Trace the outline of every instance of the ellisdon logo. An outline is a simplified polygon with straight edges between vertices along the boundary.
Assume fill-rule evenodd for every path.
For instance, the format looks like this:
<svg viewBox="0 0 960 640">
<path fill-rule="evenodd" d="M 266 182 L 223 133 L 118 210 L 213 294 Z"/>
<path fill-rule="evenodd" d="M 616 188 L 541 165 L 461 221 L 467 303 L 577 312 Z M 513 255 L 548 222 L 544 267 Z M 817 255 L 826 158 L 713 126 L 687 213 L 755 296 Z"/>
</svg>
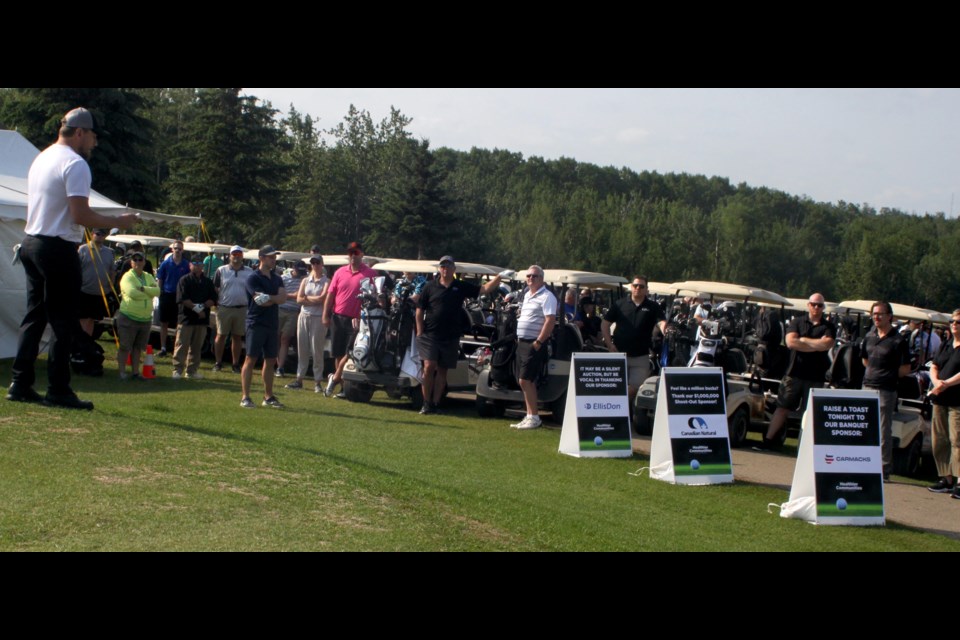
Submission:
<svg viewBox="0 0 960 640">
<path fill-rule="evenodd" d="M 691 429 L 698 430 L 704 430 L 708 428 L 706 421 L 700 417 L 693 417 L 688 420 L 688 425 Z"/>
<path fill-rule="evenodd" d="M 601 402 L 597 402 L 593 403 L 589 402 L 585 402 L 583 407 L 587 410 L 621 410 L 621 403 Z"/>
<path fill-rule="evenodd" d="M 834 456 L 830 454 L 825 454 L 824 459 L 825 463 L 829 465 L 835 462 L 852 462 L 867 463 L 871 462 L 872 458 L 868 456 Z"/>
</svg>

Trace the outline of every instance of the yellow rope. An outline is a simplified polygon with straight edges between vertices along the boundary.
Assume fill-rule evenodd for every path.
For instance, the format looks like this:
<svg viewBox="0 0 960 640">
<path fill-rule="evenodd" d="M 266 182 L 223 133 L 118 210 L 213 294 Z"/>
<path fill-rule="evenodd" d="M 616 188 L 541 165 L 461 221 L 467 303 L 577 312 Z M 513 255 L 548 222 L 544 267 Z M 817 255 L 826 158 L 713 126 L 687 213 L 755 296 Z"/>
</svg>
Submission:
<svg viewBox="0 0 960 640">
<path fill-rule="evenodd" d="M 95 271 L 97 275 L 98 284 L 104 304 L 106 316 L 110 317 L 109 303 L 106 296 L 105 290 L 101 281 L 96 267 L 98 260 L 102 265 L 102 259 L 99 251 L 94 252 L 92 244 L 92 235 L 86 227 L 84 230 L 86 240 L 86 244 L 92 260 L 94 264 Z M 109 286 L 114 296 L 119 300 L 116 290 L 112 281 L 110 281 Z M 118 332 L 114 329 L 113 334 L 117 348 L 119 348 Z"/>
</svg>

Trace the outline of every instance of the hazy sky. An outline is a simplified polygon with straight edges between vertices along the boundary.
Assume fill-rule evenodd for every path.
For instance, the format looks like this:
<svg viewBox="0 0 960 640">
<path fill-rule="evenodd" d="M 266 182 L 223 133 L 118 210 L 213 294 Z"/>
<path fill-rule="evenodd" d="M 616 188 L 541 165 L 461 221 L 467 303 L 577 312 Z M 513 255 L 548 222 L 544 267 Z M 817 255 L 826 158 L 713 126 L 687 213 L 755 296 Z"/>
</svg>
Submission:
<svg viewBox="0 0 960 640">
<path fill-rule="evenodd" d="M 765 186 L 827 202 L 843 201 L 921 213 L 941 212 L 956 215 L 960 205 L 960 89 L 315 89 L 249 88 L 243 92 L 272 102 L 284 114 L 292 103 L 299 111 L 320 119 L 320 128 L 330 128 L 344 118 L 351 103 L 370 112 L 376 122 L 388 116 L 391 104 L 413 120 L 408 129 L 417 137 L 429 139 L 432 148 L 498 148 L 553 159 L 563 156 L 603 166 L 726 177 L 733 183 Z"/>
</svg>

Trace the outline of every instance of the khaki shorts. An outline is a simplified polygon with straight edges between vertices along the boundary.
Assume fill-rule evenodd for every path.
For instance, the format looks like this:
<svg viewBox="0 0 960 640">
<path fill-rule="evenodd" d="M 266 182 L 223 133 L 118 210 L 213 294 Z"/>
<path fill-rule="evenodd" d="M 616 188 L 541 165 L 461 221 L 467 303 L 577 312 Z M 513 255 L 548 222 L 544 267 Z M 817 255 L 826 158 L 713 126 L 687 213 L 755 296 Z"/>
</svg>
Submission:
<svg viewBox="0 0 960 640">
<path fill-rule="evenodd" d="M 279 312 L 279 333 L 282 338 L 296 337 L 299 312 L 292 312 L 281 310 Z"/>
<path fill-rule="evenodd" d="M 651 374 L 649 356 L 627 357 L 628 375 L 628 385 L 632 387 L 639 388 L 643 383 Z"/>
<path fill-rule="evenodd" d="M 151 331 L 151 321 L 139 322 L 134 320 L 119 312 L 116 317 L 117 325 L 117 334 L 120 351 L 129 352 L 135 351 L 140 352 L 144 350 L 148 342 Z"/>
<path fill-rule="evenodd" d="M 245 334 L 245 326 L 247 314 L 247 307 L 231 307 L 219 306 L 216 313 L 217 333 L 221 335 L 228 335 L 241 336 Z"/>
</svg>

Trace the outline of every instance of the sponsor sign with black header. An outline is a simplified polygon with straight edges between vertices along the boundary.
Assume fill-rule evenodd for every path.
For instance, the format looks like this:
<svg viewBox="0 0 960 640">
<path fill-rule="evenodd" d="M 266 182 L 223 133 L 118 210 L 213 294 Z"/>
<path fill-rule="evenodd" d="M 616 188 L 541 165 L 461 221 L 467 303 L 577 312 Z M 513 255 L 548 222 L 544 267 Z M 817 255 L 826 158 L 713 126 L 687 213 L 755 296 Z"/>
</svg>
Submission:
<svg viewBox="0 0 960 640">
<path fill-rule="evenodd" d="M 632 455 L 630 428 L 630 412 L 627 391 L 627 375 L 626 356 L 621 353 L 573 353 L 559 452 L 579 457 L 628 457 Z"/>
<path fill-rule="evenodd" d="M 661 375 L 651 447 L 651 477 L 680 484 L 712 484 L 733 482 L 733 475 L 730 451 L 722 368 L 665 368 Z"/>
<path fill-rule="evenodd" d="M 781 515 L 795 517 L 822 524 L 876 525 L 885 523 L 882 466 L 879 425 L 879 398 L 876 391 L 813 389 L 803 421 L 804 434 L 801 440 L 790 500 L 781 508 Z"/>
</svg>

